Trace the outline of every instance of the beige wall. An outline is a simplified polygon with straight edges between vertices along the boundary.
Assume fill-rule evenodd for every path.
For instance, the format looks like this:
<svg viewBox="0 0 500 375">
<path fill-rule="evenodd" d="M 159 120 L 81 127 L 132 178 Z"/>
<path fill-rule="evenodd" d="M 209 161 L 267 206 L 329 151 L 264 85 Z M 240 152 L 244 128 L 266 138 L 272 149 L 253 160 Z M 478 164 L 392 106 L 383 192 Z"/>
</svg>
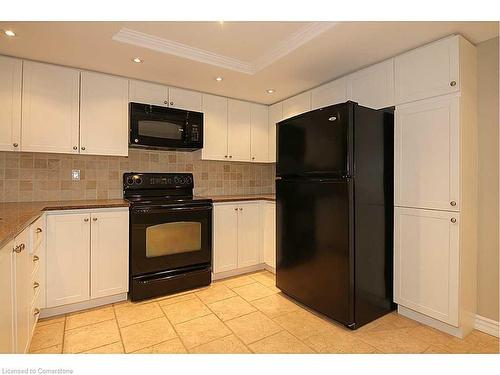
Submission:
<svg viewBox="0 0 500 375">
<path fill-rule="evenodd" d="M 499 320 L 499 153 L 499 37 L 478 44 L 477 48 L 478 56 L 478 105 L 479 195 L 478 228 L 478 314 L 497 321 Z"/>
<path fill-rule="evenodd" d="M 129 157 L 114 157 L 36 153 L 0 152 L 0 202 L 20 201 L 95 199 L 122 198 L 122 176 L 124 172 L 192 172 L 194 176 L 195 194 L 200 195 L 256 194 L 274 192 L 274 164 L 267 164 L 207 161 L 200 160 L 199 152 L 148 151 L 134 149 L 129 151 Z M 71 169 L 81 170 L 81 181 L 71 181 Z"/>
</svg>

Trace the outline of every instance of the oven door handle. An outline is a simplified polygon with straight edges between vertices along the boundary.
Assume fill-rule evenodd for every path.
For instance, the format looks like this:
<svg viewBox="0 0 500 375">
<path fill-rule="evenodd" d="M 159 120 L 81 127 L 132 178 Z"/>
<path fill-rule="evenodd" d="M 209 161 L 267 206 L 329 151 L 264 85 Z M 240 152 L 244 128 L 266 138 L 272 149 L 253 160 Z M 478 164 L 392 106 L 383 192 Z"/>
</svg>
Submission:
<svg viewBox="0 0 500 375">
<path fill-rule="evenodd" d="M 212 207 L 211 206 L 207 207 L 203 207 L 176 207 L 154 208 L 141 208 L 133 209 L 132 213 L 137 214 L 161 213 L 176 212 L 204 212 L 211 211 Z"/>
</svg>

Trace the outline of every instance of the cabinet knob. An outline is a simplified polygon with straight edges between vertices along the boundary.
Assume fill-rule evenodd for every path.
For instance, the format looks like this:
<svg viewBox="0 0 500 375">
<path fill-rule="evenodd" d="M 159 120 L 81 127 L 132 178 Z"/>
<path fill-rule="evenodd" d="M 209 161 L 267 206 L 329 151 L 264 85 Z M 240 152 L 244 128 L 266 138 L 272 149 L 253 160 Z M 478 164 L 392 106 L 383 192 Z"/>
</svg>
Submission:
<svg viewBox="0 0 500 375">
<path fill-rule="evenodd" d="M 454 223 L 456 223 L 457 219 L 456 221 L 456 218 L 451 218 L 451 222 Z"/>
<path fill-rule="evenodd" d="M 13 147 L 17 147 L 16 148 L 18 147 L 18 143 L 13 143 Z"/>
<path fill-rule="evenodd" d="M 169 104 L 172 106 L 173 104 L 174 106 L 174 102 L 172 100 Z"/>
<path fill-rule="evenodd" d="M 42 228 L 37 227 L 36 229 L 36 233 L 41 233 L 43 231 Z"/>
<path fill-rule="evenodd" d="M 89 218 L 84 218 L 84 222 L 88 222 L 89 220 Z"/>
<path fill-rule="evenodd" d="M 13 249 L 14 254 L 15 253 L 18 253 L 23 252 L 21 251 L 25 249 L 25 245 L 26 244 L 22 243 L 18 245 Z"/>
<path fill-rule="evenodd" d="M 226 158 L 228 158 L 228 155 L 223 156 Z"/>
<path fill-rule="evenodd" d="M 37 289 L 40 285 L 38 282 L 34 282 L 33 285 L 33 289 Z"/>
<path fill-rule="evenodd" d="M 34 255 L 33 258 L 33 262 L 35 262 L 39 261 L 39 257 L 36 255 Z"/>
<path fill-rule="evenodd" d="M 164 103 L 166 105 L 168 105 L 168 101 L 165 100 Z"/>
<path fill-rule="evenodd" d="M 81 150 L 85 150 L 86 149 L 83 145 L 81 148 Z"/>
<path fill-rule="evenodd" d="M 92 219 L 94 222 L 97 221 L 97 217 L 93 217 L 93 219 Z"/>
<path fill-rule="evenodd" d="M 33 315 L 36 316 L 40 314 L 40 310 L 37 308 L 35 308 L 33 312 Z"/>
<path fill-rule="evenodd" d="M 229 158 L 232 158 L 232 155 L 230 155 Z"/>
<path fill-rule="evenodd" d="M 255 160 L 255 157 L 250 158 L 253 160 Z"/>
<path fill-rule="evenodd" d="M 455 85 L 456 87 L 456 81 L 451 81 L 450 84 L 450 86 L 454 87 Z"/>
<path fill-rule="evenodd" d="M 456 201 L 451 201 L 450 204 L 452 206 L 456 206 Z"/>
<path fill-rule="evenodd" d="M 233 209 L 236 211 L 239 209 L 237 208 Z"/>
<path fill-rule="evenodd" d="M 242 211 L 244 209 L 240 207 L 239 210 Z"/>
<path fill-rule="evenodd" d="M 77 150 L 79 148 L 77 146 L 73 146 L 73 150 Z"/>
</svg>

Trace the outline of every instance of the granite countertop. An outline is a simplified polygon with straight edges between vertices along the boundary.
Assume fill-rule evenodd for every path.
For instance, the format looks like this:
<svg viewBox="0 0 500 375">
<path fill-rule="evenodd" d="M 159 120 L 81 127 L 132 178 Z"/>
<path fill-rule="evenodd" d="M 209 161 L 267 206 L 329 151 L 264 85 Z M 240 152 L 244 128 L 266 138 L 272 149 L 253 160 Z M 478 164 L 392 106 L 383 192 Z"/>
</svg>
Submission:
<svg viewBox="0 0 500 375">
<path fill-rule="evenodd" d="M 238 201 L 261 200 L 276 201 L 275 194 L 251 194 L 247 195 L 241 194 L 243 195 L 225 195 L 207 196 L 203 197 L 211 199 L 216 203 Z"/>
<path fill-rule="evenodd" d="M 129 205 L 127 201 L 120 199 L 115 199 L 111 200 L 83 200 L 61 201 L 31 202 L 16 202 L 0 203 L 0 249 L 4 246 L 33 222 L 45 211 L 80 209 L 123 207 L 128 207 Z"/>
</svg>

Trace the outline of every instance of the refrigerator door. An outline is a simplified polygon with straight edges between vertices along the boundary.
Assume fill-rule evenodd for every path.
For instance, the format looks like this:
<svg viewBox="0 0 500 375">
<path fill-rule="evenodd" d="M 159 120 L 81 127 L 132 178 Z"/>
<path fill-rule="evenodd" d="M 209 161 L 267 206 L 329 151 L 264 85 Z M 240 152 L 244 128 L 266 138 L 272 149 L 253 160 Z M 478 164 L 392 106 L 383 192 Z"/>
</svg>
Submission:
<svg viewBox="0 0 500 375">
<path fill-rule="evenodd" d="M 353 215 L 352 210 L 353 180 L 349 178 L 335 180 L 313 179 L 280 179 L 276 181 L 277 204 L 277 286 L 286 294 L 300 302 L 348 326 L 354 322 L 353 289 L 354 285 L 353 258 Z"/>
<path fill-rule="evenodd" d="M 352 176 L 352 140 L 353 102 L 346 103 L 327 107 L 306 113 L 277 123 L 277 175 L 282 177 L 291 176 Z"/>
</svg>

